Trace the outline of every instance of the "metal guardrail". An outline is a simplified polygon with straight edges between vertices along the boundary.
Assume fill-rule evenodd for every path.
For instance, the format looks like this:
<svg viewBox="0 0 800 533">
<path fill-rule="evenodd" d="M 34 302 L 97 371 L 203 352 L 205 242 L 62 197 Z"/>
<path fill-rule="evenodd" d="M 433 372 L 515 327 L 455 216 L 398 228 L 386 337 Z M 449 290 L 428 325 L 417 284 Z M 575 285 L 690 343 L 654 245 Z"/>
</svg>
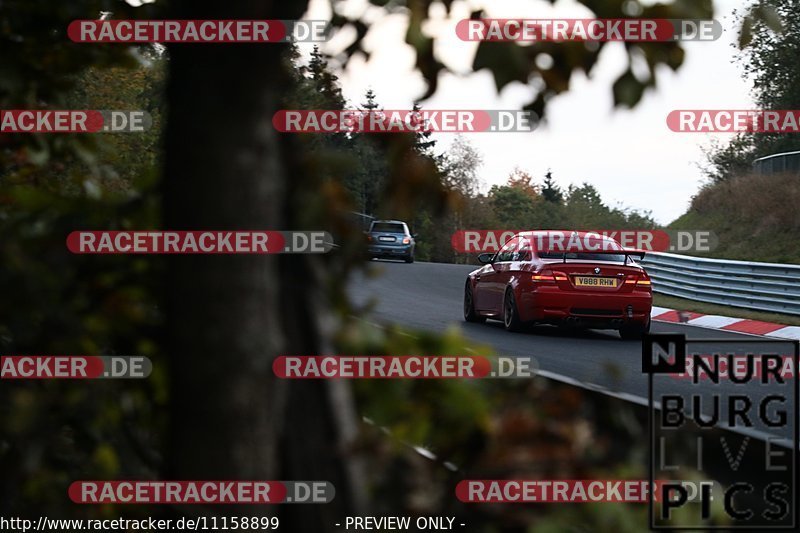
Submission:
<svg viewBox="0 0 800 533">
<path fill-rule="evenodd" d="M 800 151 L 794 151 L 775 154 L 756 159 L 753 163 L 753 168 L 756 173 L 761 174 L 772 174 L 789 172 L 800 173 Z"/>
<path fill-rule="evenodd" d="M 649 252 L 641 263 L 653 280 L 653 290 L 659 293 L 697 301 L 800 316 L 800 265 L 794 265 L 701 258 L 667 253 Z"/>
</svg>

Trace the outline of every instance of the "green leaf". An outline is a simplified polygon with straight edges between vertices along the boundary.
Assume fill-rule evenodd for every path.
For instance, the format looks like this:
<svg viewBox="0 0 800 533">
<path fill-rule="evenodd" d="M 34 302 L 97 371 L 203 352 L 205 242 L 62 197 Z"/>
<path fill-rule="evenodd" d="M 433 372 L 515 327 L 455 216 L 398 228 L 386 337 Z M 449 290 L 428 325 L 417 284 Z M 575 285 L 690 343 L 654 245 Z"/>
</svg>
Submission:
<svg viewBox="0 0 800 533">
<path fill-rule="evenodd" d="M 526 83 L 530 72 L 529 62 L 522 48 L 513 42 L 499 42 L 485 41 L 480 44 L 473 63 L 473 69 L 477 71 L 484 68 L 490 69 L 493 74 L 498 92 L 508 84 L 514 81 Z"/>
<path fill-rule="evenodd" d="M 640 100 L 644 91 L 645 85 L 636 79 L 630 67 L 623 75 L 618 78 L 614 84 L 613 89 L 614 100 L 615 106 L 625 106 L 631 108 L 635 106 Z"/>
</svg>

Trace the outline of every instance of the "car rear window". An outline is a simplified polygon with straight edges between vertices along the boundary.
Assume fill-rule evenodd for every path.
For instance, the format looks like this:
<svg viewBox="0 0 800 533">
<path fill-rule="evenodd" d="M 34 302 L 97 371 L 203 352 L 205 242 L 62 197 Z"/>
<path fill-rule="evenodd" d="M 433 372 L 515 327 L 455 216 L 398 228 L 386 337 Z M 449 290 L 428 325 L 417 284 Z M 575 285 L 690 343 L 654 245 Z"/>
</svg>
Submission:
<svg viewBox="0 0 800 533">
<path fill-rule="evenodd" d="M 370 231 L 375 232 L 400 233 L 406 233 L 403 224 L 393 223 L 374 223 Z"/>
</svg>

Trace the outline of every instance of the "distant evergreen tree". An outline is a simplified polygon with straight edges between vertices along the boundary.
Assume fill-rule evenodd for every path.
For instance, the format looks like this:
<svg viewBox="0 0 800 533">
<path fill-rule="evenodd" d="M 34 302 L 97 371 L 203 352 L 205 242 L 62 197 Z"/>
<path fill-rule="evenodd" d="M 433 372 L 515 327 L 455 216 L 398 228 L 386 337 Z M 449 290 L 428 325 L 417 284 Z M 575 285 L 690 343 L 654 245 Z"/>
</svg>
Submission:
<svg viewBox="0 0 800 533">
<path fill-rule="evenodd" d="M 358 199 L 359 208 L 362 212 L 372 215 L 377 211 L 379 197 L 385 183 L 388 172 L 388 155 L 383 144 L 376 142 L 375 134 L 367 133 L 357 133 L 352 136 L 355 152 L 359 162 L 359 169 L 350 188 L 355 191 Z M 383 110 L 377 100 L 377 95 L 370 87 L 364 94 L 365 102 L 359 105 L 361 109 L 368 112 L 373 112 Z"/>
<path fill-rule="evenodd" d="M 304 73 L 311 82 L 311 85 L 318 97 L 318 101 L 322 109 L 344 109 L 346 103 L 338 83 L 338 77 L 331 73 L 328 67 L 328 62 L 324 55 L 320 51 L 317 45 L 312 51 L 309 63 L 304 69 Z"/>
<path fill-rule="evenodd" d="M 425 128 L 423 128 L 419 131 L 415 132 L 415 142 L 414 147 L 416 152 L 421 155 L 432 157 L 438 162 L 442 158 L 434 156 L 433 149 L 436 144 L 436 140 L 432 139 L 432 131 Z M 414 113 L 421 113 L 421 106 L 417 103 L 415 103 L 412 109 Z"/>
<path fill-rule="evenodd" d="M 545 176 L 542 188 L 541 189 L 541 195 L 545 201 L 556 204 L 561 204 L 564 198 L 562 190 L 555 182 L 552 175 L 552 171 L 548 170 Z"/>
<path fill-rule="evenodd" d="M 379 110 L 380 106 L 377 102 L 377 98 L 375 93 L 370 87 L 365 93 L 364 98 L 365 96 L 366 102 L 361 104 L 361 108 L 368 111 L 372 111 Z"/>
</svg>

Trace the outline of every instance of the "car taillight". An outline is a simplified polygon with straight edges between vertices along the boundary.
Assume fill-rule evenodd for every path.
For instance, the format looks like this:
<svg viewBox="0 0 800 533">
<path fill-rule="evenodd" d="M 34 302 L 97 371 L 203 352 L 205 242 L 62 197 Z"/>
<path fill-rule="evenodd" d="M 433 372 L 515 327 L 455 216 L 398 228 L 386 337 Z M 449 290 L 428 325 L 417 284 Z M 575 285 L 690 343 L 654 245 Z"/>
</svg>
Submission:
<svg viewBox="0 0 800 533">
<path fill-rule="evenodd" d="M 542 283 L 554 283 L 557 281 L 565 281 L 568 279 L 565 273 L 561 272 L 553 272 L 549 270 L 544 270 L 539 273 L 532 274 L 531 278 L 533 282 Z"/>
<path fill-rule="evenodd" d="M 646 277 L 646 274 L 641 276 L 630 276 L 625 280 L 625 285 L 634 285 L 637 287 L 648 288 L 652 286 L 650 279 Z"/>
<path fill-rule="evenodd" d="M 410 237 L 404 237 L 402 243 L 405 244 L 410 244 Z"/>
</svg>

